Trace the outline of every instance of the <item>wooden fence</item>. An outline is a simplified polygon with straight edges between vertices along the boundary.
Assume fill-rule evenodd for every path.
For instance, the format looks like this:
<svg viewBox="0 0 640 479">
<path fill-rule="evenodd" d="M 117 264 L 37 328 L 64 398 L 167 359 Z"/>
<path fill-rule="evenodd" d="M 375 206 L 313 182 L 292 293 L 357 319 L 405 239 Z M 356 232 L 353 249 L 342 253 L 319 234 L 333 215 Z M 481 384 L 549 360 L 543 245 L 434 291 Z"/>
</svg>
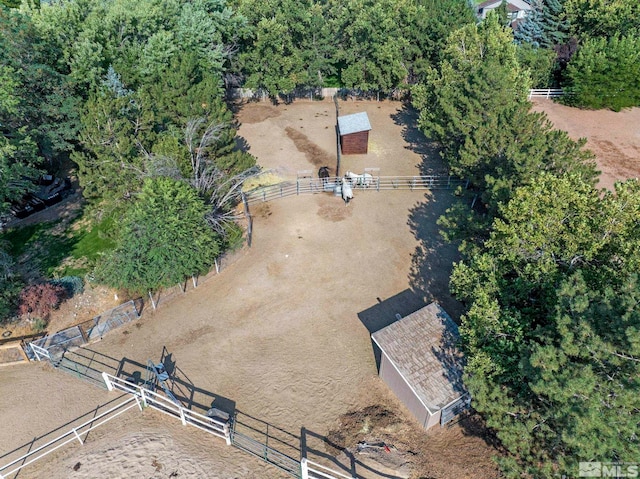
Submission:
<svg viewBox="0 0 640 479">
<path fill-rule="evenodd" d="M 421 190 L 454 189 L 460 186 L 466 188 L 469 184 L 468 180 L 446 175 L 427 175 L 423 176 L 372 176 L 367 180 L 352 184 L 353 189 L 359 191 L 405 190 Z M 246 204 L 250 205 L 290 196 L 305 194 L 330 193 L 336 194 L 336 185 L 340 186 L 341 178 L 334 177 L 325 179 L 313 178 L 300 178 L 294 181 L 283 182 L 273 185 L 260 187 L 244 193 Z"/>
</svg>

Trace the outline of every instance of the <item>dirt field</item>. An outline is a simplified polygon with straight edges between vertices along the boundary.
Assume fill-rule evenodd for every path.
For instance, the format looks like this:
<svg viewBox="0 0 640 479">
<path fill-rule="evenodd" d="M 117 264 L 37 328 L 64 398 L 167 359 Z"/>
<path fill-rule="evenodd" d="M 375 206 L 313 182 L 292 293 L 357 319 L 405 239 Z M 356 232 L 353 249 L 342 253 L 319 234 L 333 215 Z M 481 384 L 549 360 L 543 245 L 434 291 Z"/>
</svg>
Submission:
<svg viewBox="0 0 640 479">
<path fill-rule="evenodd" d="M 243 250 L 221 274 L 152 311 L 148 306 L 139 322 L 113 333 L 90 348 L 104 355 L 106 365 L 120 362 L 129 368 L 168 353 L 186 383 L 192 384 L 194 409 L 234 406 L 243 422 L 253 421 L 287 436 L 295 446 L 303 426 L 309 430 L 315 460 L 337 452 L 343 464 L 354 463 L 359 478 L 489 478 L 498 476 L 490 458 L 496 451 L 480 426 L 472 421 L 424 434 L 377 376 L 369 332 L 393 321 L 395 313 L 407 314 L 435 298 L 456 318 L 461 306 L 446 293 L 451 263 L 457 258 L 455 246 L 441 244 L 435 222 L 453 200 L 450 192 L 357 192 L 349 207 L 332 195 L 289 197 L 253 208 L 254 226 L 253 248 Z M 84 447 L 74 444 L 21 472 L 20 479 L 35 477 L 58 478 L 280 478 L 286 475 L 212 437 L 151 411 L 135 411 L 92 432 Z M 287 179 L 294 178 L 298 170 L 316 169 L 326 161 L 335 168 L 335 108 L 332 102 L 298 102 L 288 105 L 248 104 L 239 110 L 240 140 L 258 159 L 260 165 Z M 31 365 L 0 369 L 0 451 L 8 451 L 115 398 L 115 393 L 107 393 L 43 365 Z M 365 167 L 380 167 L 380 175 L 406 175 L 440 171 L 441 165 L 414 125 L 416 117 L 399 103 L 342 102 L 340 114 L 367 111 L 372 125 L 369 154 L 343 157 L 342 171 L 362 172 Z M 383 441 L 395 447 L 382 458 L 356 452 L 355 440 Z M 341 437 L 342 444 L 327 444 L 328 438 Z"/>
<path fill-rule="evenodd" d="M 486 478 L 498 476 L 489 458 L 497 452 L 481 425 L 471 419 L 449 429 L 422 432 L 376 375 L 369 332 L 393 320 L 395 313 L 406 314 L 435 298 L 456 318 L 461 308 L 447 293 L 447 280 L 456 249 L 439 241 L 435 221 L 453 199 L 449 193 L 359 192 L 349 208 L 331 195 L 286 198 L 254 208 L 254 247 L 241 251 L 229 267 L 194 290 L 163 303 L 156 313 L 148 309 L 136 324 L 116 332 L 90 348 L 104 355 L 105 369 L 119 362 L 129 368 L 168 353 L 185 382 L 192 385 L 194 409 L 235 407 L 240 421 L 288 438 L 293 455 L 303 426 L 308 430 L 315 459 L 336 454 L 347 471 L 352 462 L 359 477 Z M 154 411 L 133 412 L 92 432 L 84 446 L 73 444 L 23 471 L 19 477 L 73 478 L 178 477 L 201 478 L 286 478 L 282 473 L 204 433 L 188 429 Z M 0 369 L 0 451 L 4 454 L 59 426 L 87 413 L 89 417 L 96 414 L 96 406 L 107 404 L 117 397 L 40 363 Z M 335 109 L 332 102 L 299 102 L 276 107 L 263 103 L 245 105 L 238 113 L 240 143 L 258 158 L 260 166 L 290 180 L 301 170 L 314 170 L 325 165 L 335 170 Z M 369 154 L 343 157 L 342 171 L 362 172 L 365 167 L 379 167 L 381 175 L 406 175 L 441 171 L 437 156 L 414 127 L 415 116 L 397 103 L 342 102 L 340 114 L 367 111 L 372 125 Z M 567 130 L 573 138 L 586 136 L 602 170 L 601 186 L 610 188 L 615 180 L 640 176 L 640 109 L 618 113 L 582 111 L 539 100 L 534 108 L 545 111 L 557 127 Z M 360 439 L 392 445 L 390 453 L 358 453 L 355 445 Z"/>
<path fill-rule="evenodd" d="M 534 110 L 545 112 L 556 128 L 567 131 L 572 138 L 587 138 L 587 147 L 596 155 L 598 167 L 601 172 L 599 187 L 612 189 L 615 181 L 640 177 L 640 108 L 627 109 L 620 112 L 615 112 L 607 110 L 582 110 L 565 106 L 549 100 L 540 99 L 534 101 Z"/>
</svg>

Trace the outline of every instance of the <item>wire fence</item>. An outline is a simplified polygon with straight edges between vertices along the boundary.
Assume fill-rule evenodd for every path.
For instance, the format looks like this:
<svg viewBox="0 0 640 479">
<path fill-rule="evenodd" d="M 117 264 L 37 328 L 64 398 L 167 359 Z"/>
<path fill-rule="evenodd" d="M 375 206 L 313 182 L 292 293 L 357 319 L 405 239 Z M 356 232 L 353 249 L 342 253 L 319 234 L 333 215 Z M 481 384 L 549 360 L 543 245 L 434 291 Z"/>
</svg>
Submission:
<svg viewBox="0 0 640 479">
<path fill-rule="evenodd" d="M 140 300 L 131 300 L 116 307 L 92 319 L 58 332 L 30 342 L 29 347 L 32 358 L 41 361 L 48 360 L 53 362 L 59 360 L 63 355 L 65 351 L 82 346 L 101 339 L 109 331 L 132 321 L 140 316 L 139 308 Z"/>
</svg>

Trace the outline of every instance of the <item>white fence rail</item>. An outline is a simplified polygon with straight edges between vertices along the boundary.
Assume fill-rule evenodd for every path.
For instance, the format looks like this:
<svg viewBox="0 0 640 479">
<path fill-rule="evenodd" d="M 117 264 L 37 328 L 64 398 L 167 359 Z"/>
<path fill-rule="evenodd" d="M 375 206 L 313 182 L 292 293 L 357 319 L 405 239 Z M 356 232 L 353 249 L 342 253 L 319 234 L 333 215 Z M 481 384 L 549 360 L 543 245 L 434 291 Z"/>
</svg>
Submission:
<svg viewBox="0 0 640 479">
<path fill-rule="evenodd" d="M 165 396 L 138 385 L 108 374 L 105 371 L 102 375 L 107 387 L 110 391 L 115 389 L 132 394 L 139 399 L 144 407 L 150 407 L 180 420 L 184 426 L 191 425 L 223 439 L 230 445 L 231 443 L 229 424 L 217 419 L 202 415 L 178 405 Z"/>
<path fill-rule="evenodd" d="M 468 187 L 470 181 L 456 177 L 447 175 L 427 175 L 423 176 L 375 176 L 352 183 L 352 188 L 356 190 L 369 191 L 394 190 L 420 190 L 453 189 L 459 186 Z M 340 187 L 342 178 L 300 178 L 296 180 L 257 188 L 244 193 L 248 205 L 295 195 L 325 193 L 334 193 L 336 186 Z"/>
<path fill-rule="evenodd" d="M 92 430 L 116 417 L 134 407 L 141 407 L 138 397 L 134 396 L 126 399 L 110 409 L 78 426 L 73 428 L 60 436 L 44 444 L 3 466 L 0 466 L 0 479 L 8 478 L 12 475 L 17 473 L 24 467 L 42 458 L 69 443 L 78 440 L 81 444 L 85 444 L 81 436 L 88 434 Z"/>
<path fill-rule="evenodd" d="M 262 444 L 250 438 L 231 431 L 228 422 L 205 416 L 177 405 L 171 400 L 162 395 L 143 387 L 104 372 L 102 375 L 109 390 L 119 390 L 132 394 L 135 399 L 140 402 L 141 407 L 150 407 L 175 418 L 180 419 L 183 425 L 191 425 L 225 440 L 227 445 L 233 445 L 245 451 L 262 458 L 274 465 L 293 474 L 297 475 L 297 466 L 295 473 L 292 466 L 292 459 L 288 456 L 270 448 L 266 452 Z M 353 479 L 352 477 L 303 458 L 300 462 L 300 473 L 302 479 Z"/>
<path fill-rule="evenodd" d="M 306 458 L 301 458 L 301 479 L 354 479 L 354 477 L 340 472 L 309 460 Z"/>
<path fill-rule="evenodd" d="M 110 409 L 25 454 L 3 466 L 0 466 L 0 479 L 5 479 L 18 472 L 23 468 L 44 457 L 67 444 L 76 440 L 84 444 L 83 435 L 85 436 L 92 430 L 136 406 L 141 410 L 145 407 L 150 407 L 180 420 L 184 426 L 190 425 L 223 439 L 227 445 L 232 445 L 258 457 L 300 479 L 354 479 L 354 477 L 314 462 L 304 457 L 299 461 L 248 437 L 231 431 L 229 422 L 200 414 L 176 404 L 170 399 L 147 388 L 103 372 L 102 376 L 109 391 L 118 390 L 132 395 Z"/>
<path fill-rule="evenodd" d="M 546 89 L 531 89 L 529 92 L 529 99 L 536 97 L 540 98 L 540 97 L 549 99 L 550 98 L 554 98 L 564 96 L 565 92 L 561 89 L 548 88 Z"/>
</svg>

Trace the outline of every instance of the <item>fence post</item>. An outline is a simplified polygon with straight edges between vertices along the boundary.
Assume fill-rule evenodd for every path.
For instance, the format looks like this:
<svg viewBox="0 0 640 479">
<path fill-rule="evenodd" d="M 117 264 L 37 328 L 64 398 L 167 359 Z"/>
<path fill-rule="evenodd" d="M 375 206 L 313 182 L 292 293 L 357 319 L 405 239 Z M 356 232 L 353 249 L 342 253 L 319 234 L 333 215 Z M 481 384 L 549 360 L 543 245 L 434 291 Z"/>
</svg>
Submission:
<svg viewBox="0 0 640 479">
<path fill-rule="evenodd" d="M 82 445 L 84 444 L 82 440 L 78 434 L 76 429 L 74 427 L 73 431 L 76 437 Z"/>
<path fill-rule="evenodd" d="M 217 258 L 214 258 L 214 263 L 217 275 L 218 273 L 219 275 L 219 267 L 218 263 Z"/>
<path fill-rule="evenodd" d="M 307 458 L 302 457 L 300 461 L 301 471 L 301 479 L 309 479 L 309 476 Z"/>
<path fill-rule="evenodd" d="M 197 287 L 197 283 L 196 279 L 194 275 L 192 275 L 192 279 L 194 287 L 195 288 Z"/>
<path fill-rule="evenodd" d="M 151 291 L 148 291 L 148 294 L 149 296 L 154 310 L 156 310 L 156 304 L 151 293 Z"/>
<path fill-rule="evenodd" d="M 148 407 L 148 406 L 144 392 L 145 390 L 144 388 L 140 387 L 140 393 L 142 401 L 142 403 L 144 407 Z"/>
<path fill-rule="evenodd" d="M 107 387 L 108 391 L 113 391 L 113 386 L 106 372 L 102 372 L 102 376 L 105 383 Z"/>
<path fill-rule="evenodd" d="M 230 432 L 229 425 L 228 423 L 225 423 L 223 427 L 223 430 L 225 438 L 226 444 L 230 446 L 231 444 L 232 446 L 231 436 Z"/>
<path fill-rule="evenodd" d="M 184 408 L 180 407 L 179 409 L 180 411 L 180 418 L 183 426 L 186 426 L 187 424 L 186 418 L 184 412 Z"/>
<path fill-rule="evenodd" d="M 31 350 L 35 356 L 38 361 L 42 361 L 41 360 L 35 348 L 33 346 L 32 348 L 31 342 L 29 345 Z"/>
</svg>

